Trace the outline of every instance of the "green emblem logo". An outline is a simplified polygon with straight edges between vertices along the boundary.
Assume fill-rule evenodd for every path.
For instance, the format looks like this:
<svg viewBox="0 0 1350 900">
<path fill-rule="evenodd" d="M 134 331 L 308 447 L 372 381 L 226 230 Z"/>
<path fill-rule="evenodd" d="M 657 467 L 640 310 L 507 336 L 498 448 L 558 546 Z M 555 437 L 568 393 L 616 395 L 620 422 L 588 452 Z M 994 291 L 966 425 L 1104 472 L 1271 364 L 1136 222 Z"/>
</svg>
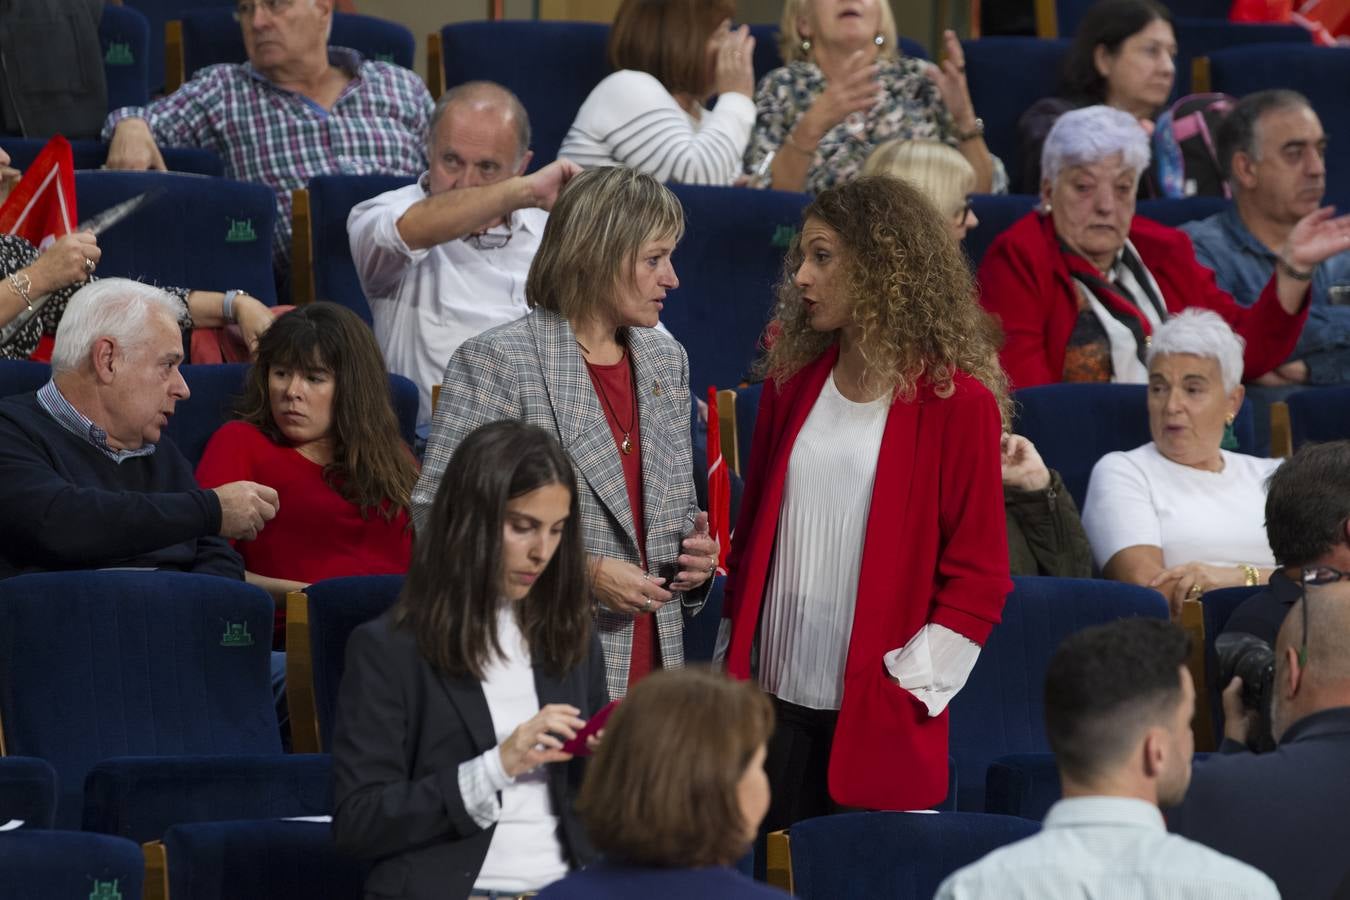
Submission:
<svg viewBox="0 0 1350 900">
<path fill-rule="evenodd" d="M 234 623 L 227 622 L 226 627 L 219 644 L 224 647 L 245 647 L 254 645 L 254 640 L 248 629 L 248 622 Z"/>
<path fill-rule="evenodd" d="M 257 240 L 257 235 L 254 229 L 251 219 L 244 219 L 240 220 L 230 219 L 230 226 L 224 241 L 230 243 L 252 242 Z"/>
<path fill-rule="evenodd" d="M 771 245 L 780 249 L 786 249 L 790 247 L 797 232 L 792 226 L 786 225 L 778 225 L 771 240 Z"/>
<path fill-rule="evenodd" d="M 122 900 L 123 896 L 118 888 L 119 880 L 115 879 L 107 882 L 102 882 L 95 880 L 93 890 L 89 896 L 89 900 Z"/>
<path fill-rule="evenodd" d="M 374 56 L 375 61 L 383 62 L 392 64 L 395 62 L 393 53 L 383 52 L 381 53 L 376 53 Z"/>
<path fill-rule="evenodd" d="M 136 64 L 130 43 L 110 42 L 105 55 L 105 64 L 117 66 L 127 66 Z"/>
</svg>

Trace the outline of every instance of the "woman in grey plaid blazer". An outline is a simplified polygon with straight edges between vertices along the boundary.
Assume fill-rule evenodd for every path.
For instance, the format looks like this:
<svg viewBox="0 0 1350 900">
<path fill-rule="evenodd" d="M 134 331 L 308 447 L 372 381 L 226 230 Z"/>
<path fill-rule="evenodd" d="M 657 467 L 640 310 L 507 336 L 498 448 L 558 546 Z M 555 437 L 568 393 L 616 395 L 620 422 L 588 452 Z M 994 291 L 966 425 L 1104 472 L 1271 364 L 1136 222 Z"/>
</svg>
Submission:
<svg viewBox="0 0 1350 900">
<path fill-rule="evenodd" d="M 529 273 L 526 294 L 532 313 L 464 342 L 448 362 L 420 478 L 411 498 L 414 521 L 421 529 L 446 465 L 460 442 L 479 425 L 506 418 L 520 419 L 554 431 L 569 455 L 577 474 L 582 522 L 611 697 L 624 696 L 629 683 L 652 667 L 675 668 L 683 666 L 683 610 L 696 613 L 705 601 L 719 549 L 697 507 L 693 488 L 687 355 L 679 344 L 655 329 L 667 291 L 679 285 L 669 257 L 683 232 L 683 210 L 674 195 L 649 176 L 621 167 L 602 167 L 575 176 L 559 195 Z"/>
</svg>

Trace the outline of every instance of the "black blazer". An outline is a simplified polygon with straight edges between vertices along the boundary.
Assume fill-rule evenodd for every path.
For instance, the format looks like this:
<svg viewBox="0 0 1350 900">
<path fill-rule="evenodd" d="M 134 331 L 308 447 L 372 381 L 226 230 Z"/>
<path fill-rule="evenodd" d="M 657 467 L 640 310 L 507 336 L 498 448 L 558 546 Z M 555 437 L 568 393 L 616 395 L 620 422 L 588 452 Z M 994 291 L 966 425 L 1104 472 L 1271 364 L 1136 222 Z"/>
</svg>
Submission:
<svg viewBox="0 0 1350 900">
<path fill-rule="evenodd" d="M 458 765 L 487 751 L 498 744 L 481 682 L 471 677 L 451 678 L 439 673 L 420 655 L 411 629 L 394 627 L 389 613 L 356 629 L 347 644 L 345 670 L 340 686 L 333 741 L 335 789 L 334 836 L 340 851 L 376 861 L 365 883 L 367 898 L 466 898 L 482 866 L 495 827 L 481 830 L 466 810 L 458 786 Z M 584 662 L 559 680 L 535 668 L 535 684 L 540 704 L 570 703 L 588 717 L 607 702 L 603 657 L 598 638 L 592 633 L 590 651 Z M 584 759 L 569 762 L 549 765 L 549 793 L 560 824 L 558 838 L 570 866 L 580 868 L 595 855 L 572 806 L 584 771 Z"/>
</svg>

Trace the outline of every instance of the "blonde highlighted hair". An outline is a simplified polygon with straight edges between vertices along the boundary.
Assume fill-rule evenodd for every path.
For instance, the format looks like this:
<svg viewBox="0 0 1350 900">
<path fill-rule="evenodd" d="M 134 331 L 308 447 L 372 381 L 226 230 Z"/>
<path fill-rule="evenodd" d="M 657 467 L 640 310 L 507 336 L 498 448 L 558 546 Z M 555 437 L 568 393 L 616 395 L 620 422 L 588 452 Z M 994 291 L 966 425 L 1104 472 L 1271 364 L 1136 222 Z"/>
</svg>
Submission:
<svg viewBox="0 0 1350 900">
<path fill-rule="evenodd" d="M 974 377 L 995 396 L 1006 428 L 1011 412 L 1007 379 L 996 357 L 1002 337 L 997 322 L 978 305 L 968 265 L 941 215 L 915 186 L 886 176 L 865 176 L 820 192 L 803 212 L 803 222 L 814 219 L 832 229 L 839 238 L 843 283 L 871 388 L 892 390 L 902 401 L 914 399 L 919 381 L 927 382 L 939 397 L 951 396 L 958 371 Z M 812 330 L 794 277 L 804 258 L 800 234 L 786 257 L 774 320 L 768 328 L 775 338 L 762 364 L 763 373 L 781 385 L 828 349 L 839 335 Z"/>
<path fill-rule="evenodd" d="M 568 181 L 553 207 L 527 277 L 526 297 L 529 307 L 555 311 L 573 325 L 615 312 L 619 290 L 632 284 L 638 256 L 646 242 L 669 239 L 677 243 L 684 232 L 684 213 L 679 201 L 670 190 L 649 175 L 621 166 L 605 166 L 585 171 Z"/>
<path fill-rule="evenodd" d="M 955 218 L 964 209 L 968 195 L 974 191 L 976 184 L 976 174 L 972 166 L 961 153 L 949 145 L 939 141 L 894 139 L 879 145 L 866 160 L 862 170 L 863 175 L 885 175 L 902 179 L 919 189 L 942 214 Z"/>
<path fill-rule="evenodd" d="M 785 65 L 795 61 L 809 61 L 809 52 L 801 46 L 804 39 L 798 28 L 798 19 L 808 15 L 807 6 L 811 0 L 785 0 L 781 17 L 778 38 L 780 57 Z M 898 33 L 894 17 L 888 0 L 878 0 L 881 14 L 880 31 L 883 41 L 878 55 L 884 58 L 894 58 L 899 56 Z"/>
</svg>

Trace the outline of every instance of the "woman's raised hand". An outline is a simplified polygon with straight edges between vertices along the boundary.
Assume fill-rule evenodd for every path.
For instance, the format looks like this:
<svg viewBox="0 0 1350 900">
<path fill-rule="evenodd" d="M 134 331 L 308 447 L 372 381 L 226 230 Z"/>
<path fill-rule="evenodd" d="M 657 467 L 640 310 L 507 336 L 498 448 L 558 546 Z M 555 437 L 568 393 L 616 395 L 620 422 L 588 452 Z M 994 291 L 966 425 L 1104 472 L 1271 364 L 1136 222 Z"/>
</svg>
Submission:
<svg viewBox="0 0 1350 900">
<path fill-rule="evenodd" d="M 715 62 L 714 93 L 738 93 L 752 98 L 754 91 L 753 54 L 755 39 L 751 36 L 747 24 L 731 30 L 729 18 L 719 26 Z"/>
<path fill-rule="evenodd" d="M 101 257 L 101 251 L 93 232 L 75 232 L 59 238 L 45 250 L 27 272 L 31 281 L 31 296 L 49 293 L 72 284 L 82 283 L 89 278 Z"/>
<path fill-rule="evenodd" d="M 974 127 L 975 114 L 966 78 L 964 52 L 954 31 L 946 30 L 943 37 L 944 58 L 940 65 L 931 65 L 927 70 L 928 77 L 933 81 L 947 108 L 957 129 L 961 131 L 968 131 Z"/>
<path fill-rule="evenodd" d="M 637 566 L 625 561 L 600 556 L 599 562 L 593 568 L 593 589 L 601 604 L 615 612 L 634 616 L 657 612 L 673 595 L 664 588 L 665 579 L 649 575 Z"/>
<path fill-rule="evenodd" d="M 573 739 L 586 722 L 579 717 L 580 709 L 567 704 L 547 704 L 538 713 L 517 727 L 498 747 L 503 769 L 508 776 L 514 778 L 543 764 L 569 761 L 573 756 L 561 749 L 565 741 Z"/>
<path fill-rule="evenodd" d="M 828 82 L 824 90 L 814 102 L 803 118 L 814 135 L 797 135 L 798 141 L 809 136 L 817 141 L 833 128 L 854 113 L 864 113 L 882 100 L 884 95 L 878 80 L 879 66 L 866 50 L 857 50 L 846 59 L 841 74 Z"/>
</svg>

